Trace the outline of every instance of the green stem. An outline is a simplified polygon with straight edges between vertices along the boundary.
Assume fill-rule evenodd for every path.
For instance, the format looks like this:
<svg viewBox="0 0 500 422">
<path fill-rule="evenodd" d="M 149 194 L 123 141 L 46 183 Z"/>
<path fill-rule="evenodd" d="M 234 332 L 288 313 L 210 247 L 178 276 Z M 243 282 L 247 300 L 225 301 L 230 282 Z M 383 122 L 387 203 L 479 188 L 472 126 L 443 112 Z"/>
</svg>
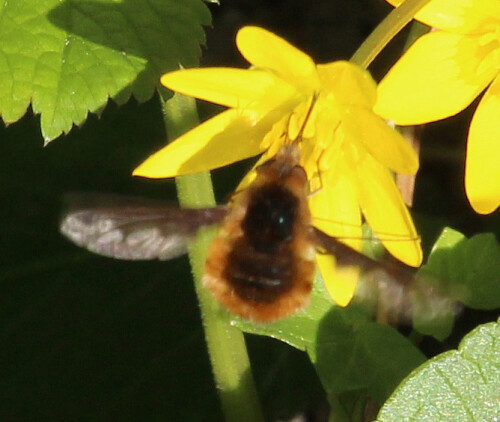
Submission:
<svg viewBox="0 0 500 422">
<path fill-rule="evenodd" d="M 328 396 L 328 400 L 330 407 L 329 422 L 352 422 L 343 405 L 337 394 L 331 393 Z"/>
<path fill-rule="evenodd" d="M 412 44 L 420 37 L 430 31 L 430 27 L 417 21 L 415 21 L 411 24 L 410 29 L 407 39 L 406 38 L 405 44 L 403 48 L 403 52 L 407 51 Z"/>
<path fill-rule="evenodd" d="M 202 279 L 207 251 L 214 233 L 213 229 L 201 230 L 201 232 L 191 246 L 189 256 L 202 318 L 207 346 L 215 382 L 221 401 L 226 422 L 261 422 L 263 418 L 255 387 L 247 350 L 242 332 L 238 329 L 231 326 L 215 301 L 206 289 L 202 285 Z M 176 94 L 167 101 L 162 101 L 164 119 L 169 139 L 175 139 L 198 123 L 195 99 Z M 205 172 L 176 178 L 179 199 L 181 206 L 192 207 L 207 207 L 216 205 L 209 172 Z"/>
<path fill-rule="evenodd" d="M 375 29 L 366 39 L 354 54 L 351 59 L 352 62 L 366 69 L 375 58 L 403 27 L 410 22 L 418 11 L 427 4 L 431 0 L 407 0 L 392 11 Z"/>
</svg>

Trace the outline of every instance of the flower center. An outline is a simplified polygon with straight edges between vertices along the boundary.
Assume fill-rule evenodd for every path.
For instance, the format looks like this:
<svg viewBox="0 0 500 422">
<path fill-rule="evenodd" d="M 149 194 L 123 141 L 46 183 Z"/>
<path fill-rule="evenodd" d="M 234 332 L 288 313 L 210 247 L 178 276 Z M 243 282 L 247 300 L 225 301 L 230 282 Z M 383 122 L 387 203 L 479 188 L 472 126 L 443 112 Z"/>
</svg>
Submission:
<svg viewBox="0 0 500 422">
<path fill-rule="evenodd" d="M 478 74 L 489 71 L 492 69 L 500 70 L 500 25 L 498 25 L 494 31 L 490 31 L 479 36 L 477 53 L 482 59 L 477 69 Z"/>
</svg>

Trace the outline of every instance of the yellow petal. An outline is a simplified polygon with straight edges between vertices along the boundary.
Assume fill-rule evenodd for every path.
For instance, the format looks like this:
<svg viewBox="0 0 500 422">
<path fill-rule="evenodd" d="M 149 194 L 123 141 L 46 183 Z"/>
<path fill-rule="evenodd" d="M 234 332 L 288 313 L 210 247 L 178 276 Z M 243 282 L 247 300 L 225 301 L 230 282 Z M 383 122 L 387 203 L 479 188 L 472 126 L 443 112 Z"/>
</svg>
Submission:
<svg viewBox="0 0 500 422">
<path fill-rule="evenodd" d="M 163 178 L 198 172 L 220 167 L 255 155 L 261 152 L 260 144 L 267 129 L 261 125 L 254 125 L 260 116 L 247 115 L 235 109 L 231 109 L 224 112 L 196 127 L 151 156 L 134 170 L 133 175 L 154 178 Z"/>
<path fill-rule="evenodd" d="M 318 79 L 315 64 L 309 56 L 293 46 L 285 40 L 270 32 L 261 28 L 252 26 L 247 26 L 239 30 L 236 39 L 237 46 L 243 56 L 252 64 L 258 68 L 271 69 L 279 76 L 295 86 L 305 88 L 309 90 L 316 90 L 318 86 Z"/>
<path fill-rule="evenodd" d="M 334 236 L 356 250 L 360 250 L 362 246 L 362 238 L 361 217 L 355 187 L 350 176 L 350 172 L 343 157 L 336 160 L 337 165 L 334 170 L 322 174 L 322 188 L 310 197 L 309 204 L 313 220 L 313 225 L 328 234 Z M 347 266 L 337 266 L 335 256 L 318 254 L 316 259 L 325 285 L 330 295 L 339 306 L 346 306 L 353 297 L 356 287 L 359 274 L 359 268 Z"/>
<path fill-rule="evenodd" d="M 327 93 L 333 93 L 337 102 L 342 105 L 348 105 L 353 104 L 365 107 L 371 109 L 375 103 L 377 92 L 376 84 L 369 73 L 365 70 L 351 63 L 344 61 L 339 61 L 331 63 L 316 66 L 323 87 Z"/>
<path fill-rule="evenodd" d="M 347 168 L 345 160 L 339 160 L 336 169 L 328 172 L 321 175 L 323 185 L 317 193 L 313 193 L 309 199 L 309 204 L 313 220 L 313 225 L 331 236 L 336 237 L 351 247 L 357 250 L 361 250 L 362 244 L 362 224 L 358 200 L 356 193 L 356 188 L 351 178 L 350 170 Z"/>
<path fill-rule="evenodd" d="M 161 77 L 161 83 L 168 88 L 177 92 L 211 102 L 231 107 L 246 108 L 262 100 L 272 90 L 273 96 L 290 95 L 295 91 L 292 87 L 269 72 L 258 70 L 251 70 L 227 68 L 201 68 L 199 69 L 188 69 L 167 73 Z"/>
<path fill-rule="evenodd" d="M 496 75 L 497 71 L 496 66 L 483 66 L 482 62 L 496 52 L 491 50 L 491 46 L 479 46 L 478 37 L 464 36 L 437 31 L 425 35 L 417 40 L 388 73 L 379 85 L 377 102 L 373 111 L 385 118 L 403 125 L 424 123 L 441 119 L 454 115 L 468 106 Z"/>
<path fill-rule="evenodd" d="M 354 295 L 356 288 L 359 275 L 359 269 L 356 267 L 349 267 L 351 266 L 341 267 L 337 266 L 335 258 L 329 255 L 316 254 L 316 261 L 322 276 L 326 289 L 334 301 L 340 306 L 344 307 L 348 305 Z"/>
<path fill-rule="evenodd" d="M 360 142 L 375 159 L 385 166 L 398 173 L 409 174 L 416 174 L 419 164 L 418 157 L 415 151 L 406 139 L 378 116 L 371 111 L 362 107 L 350 106 L 343 109 L 342 120 L 342 130 L 347 132 L 348 142 Z"/>
<path fill-rule="evenodd" d="M 416 14 L 415 18 L 432 27 L 458 33 L 475 33 L 489 31 L 494 31 L 498 24 L 498 18 L 500 15 L 500 4 L 495 0 L 434 0 L 430 2 Z M 386 0 L 393 5 L 397 5 L 401 4 L 403 0 Z"/>
<path fill-rule="evenodd" d="M 422 252 L 419 239 L 411 217 L 403 201 L 392 176 L 389 171 L 375 160 L 369 154 L 353 150 L 350 144 L 351 149 L 348 153 L 351 164 L 356 170 L 358 196 L 361 209 L 368 224 L 379 236 L 386 249 L 394 256 L 409 266 L 419 266 L 422 261 Z"/>
<path fill-rule="evenodd" d="M 500 109 L 500 80 L 497 78 L 487 91 L 478 106 L 471 123 L 468 139 L 466 160 L 465 183 L 466 192 L 469 200 L 475 211 L 482 214 L 492 213 L 500 204 L 500 127 L 499 123 Z"/>
</svg>

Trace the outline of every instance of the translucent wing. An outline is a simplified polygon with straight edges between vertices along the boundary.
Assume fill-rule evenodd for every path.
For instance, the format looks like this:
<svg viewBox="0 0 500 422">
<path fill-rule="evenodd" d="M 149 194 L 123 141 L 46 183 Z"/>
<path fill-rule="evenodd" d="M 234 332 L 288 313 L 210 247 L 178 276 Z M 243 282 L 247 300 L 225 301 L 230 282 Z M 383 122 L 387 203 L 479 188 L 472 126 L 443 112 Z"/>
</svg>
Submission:
<svg viewBox="0 0 500 422">
<path fill-rule="evenodd" d="M 60 229 L 63 235 L 76 244 L 100 255 L 127 260 L 149 260 L 154 259 L 167 260 L 186 253 L 187 241 L 194 236 L 200 227 L 219 223 L 229 210 L 226 206 L 195 209 L 183 209 L 167 205 L 159 201 L 115 195 L 93 194 L 74 194 L 67 197 L 67 210 L 61 219 Z"/>
<path fill-rule="evenodd" d="M 312 234 L 315 244 L 326 252 L 335 256 L 338 265 L 343 266 L 357 266 L 364 272 L 379 271 L 384 272 L 396 280 L 402 283 L 409 283 L 413 281 L 414 275 L 410 268 L 403 264 L 390 262 L 380 262 L 366 256 L 346 245 L 335 238 L 312 226 Z"/>
<path fill-rule="evenodd" d="M 318 247 L 325 252 L 336 256 L 336 263 L 341 266 L 356 266 L 360 268 L 364 277 L 370 283 L 365 283 L 365 287 L 370 286 L 366 291 L 358 290 L 356 294 L 358 300 L 364 302 L 378 300 L 378 305 L 385 315 L 381 320 L 394 323 L 397 321 L 409 324 L 416 316 L 422 321 L 425 317 L 428 321 L 441 320 L 452 317 L 461 311 L 462 307 L 454 298 L 450 296 L 443 281 L 438 283 L 430 277 L 422 277 L 415 274 L 415 270 L 400 263 L 391 261 L 376 261 L 360 253 L 316 228 L 311 227 L 312 237 Z M 373 291 L 373 287 L 377 288 L 378 292 Z"/>
</svg>

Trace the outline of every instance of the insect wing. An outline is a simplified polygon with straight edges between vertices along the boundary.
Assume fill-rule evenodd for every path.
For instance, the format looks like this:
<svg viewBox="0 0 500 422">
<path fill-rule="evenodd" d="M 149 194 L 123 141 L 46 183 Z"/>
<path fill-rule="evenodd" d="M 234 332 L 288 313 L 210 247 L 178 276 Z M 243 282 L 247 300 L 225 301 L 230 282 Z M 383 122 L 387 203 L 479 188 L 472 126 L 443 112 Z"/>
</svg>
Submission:
<svg viewBox="0 0 500 422">
<path fill-rule="evenodd" d="M 194 236 L 200 227 L 219 223 L 227 212 L 227 207 L 192 209 L 182 209 L 164 204 L 158 201 L 122 196 L 95 194 L 80 194 L 67 196 L 67 211 L 63 216 L 60 227 L 61 233 L 76 244 L 100 255 L 127 260 L 149 260 L 153 259 L 168 260 L 186 253 L 188 240 Z"/>
<path fill-rule="evenodd" d="M 383 262 L 377 261 L 355 250 L 333 237 L 312 226 L 312 235 L 315 242 L 318 247 L 326 252 L 335 256 L 337 264 L 341 266 L 357 266 L 364 272 L 379 271 L 385 273 L 398 282 L 405 283 L 411 282 L 414 278 L 411 270 L 401 263 Z"/>
<path fill-rule="evenodd" d="M 419 321 L 443 321 L 452 318 L 461 311 L 462 305 L 450 295 L 445 281 L 433 280 L 431 275 L 420 276 L 405 265 L 391 261 L 383 262 L 374 260 L 352 249 L 335 238 L 328 235 L 320 230 L 312 227 L 312 235 L 318 247 L 327 253 L 334 255 L 339 266 L 358 266 L 369 283 L 364 285 L 370 288 L 358 290 L 355 294 L 360 302 L 369 302 L 377 298 L 380 308 L 384 310 L 386 321 L 393 323 L 398 323 L 412 324 L 416 317 Z M 378 288 L 378 293 L 374 292 L 373 287 Z"/>
</svg>

